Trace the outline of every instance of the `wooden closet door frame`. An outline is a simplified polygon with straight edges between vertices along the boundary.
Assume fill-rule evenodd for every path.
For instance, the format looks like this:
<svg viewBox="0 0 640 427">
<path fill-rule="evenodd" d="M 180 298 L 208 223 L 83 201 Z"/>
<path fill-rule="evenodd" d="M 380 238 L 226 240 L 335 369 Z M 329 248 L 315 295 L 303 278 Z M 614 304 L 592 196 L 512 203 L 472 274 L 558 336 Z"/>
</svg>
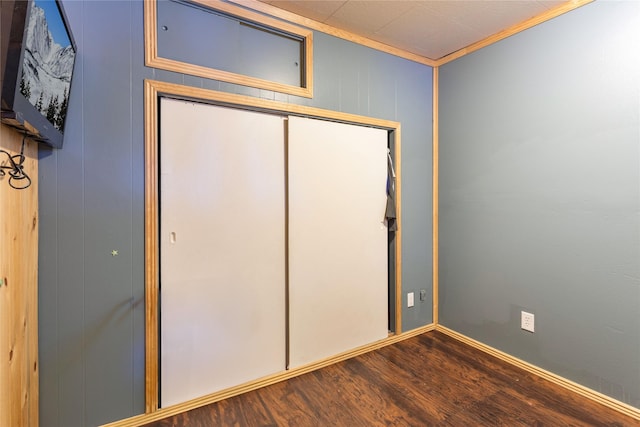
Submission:
<svg viewBox="0 0 640 427">
<path fill-rule="evenodd" d="M 159 265 L 159 194 L 158 181 L 159 103 L 161 97 L 198 101 L 217 105 L 330 120 L 385 129 L 390 133 L 396 177 L 396 212 L 398 229 L 395 233 L 395 284 L 394 288 L 395 304 L 394 332 L 389 338 L 298 369 L 294 369 L 266 378 L 208 395 L 170 408 L 181 411 L 192 409 L 314 370 L 330 364 L 398 341 L 401 333 L 402 235 L 402 222 L 401 199 L 402 192 L 401 165 L 401 126 L 399 122 L 262 99 L 152 80 L 145 80 L 144 104 L 145 130 L 145 373 L 146 414 L 151 414 L 159 410 Z M 425 332 L 424 328 L 418 328 L 411 335 Z M 169 411 L 162 411 L 165 416 Z"/>
</svg>

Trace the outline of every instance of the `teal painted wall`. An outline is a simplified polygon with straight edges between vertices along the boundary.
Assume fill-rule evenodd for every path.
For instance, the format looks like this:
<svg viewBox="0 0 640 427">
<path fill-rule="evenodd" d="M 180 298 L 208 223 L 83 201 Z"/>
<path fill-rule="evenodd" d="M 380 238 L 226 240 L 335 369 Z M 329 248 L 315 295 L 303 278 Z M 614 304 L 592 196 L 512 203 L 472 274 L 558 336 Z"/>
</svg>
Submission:
<svg viewBox="0 0 640 427">
<path fill-rule="evenodd" d="M 442 324 L 477 340 L 626 403 L 640 408 L 640 49 L 640 3 L 632 1 L 597 1 L 447 64 L 440 69 L 440 158 L 440 222 L 439 311 Z M 533 335 L 520 329 L 520 310 L 535 313 L 536 331 Z"/>
<path fill-rule="evenodd" d="M 40 418 L 42 427 L 93 426 L 143 413 L 144 409 L 144 224 L 143 79 L 152 79 L 398 121 L 402 123 L 403 186 L 403 293 L 427 288 L 430 300 L 412 309 L 404 309 L 404 330 L 432 323 L 431 284 L 432 68 L 319 33 L 314 34 L 315 98 L 307 99 L 144 67 L 143 6 L 141 1 L 63 1 L 79 49 L 68 114 L 68 126 L 63 150 L 40 149 L 40 243 L 39 274 Z"/>
</svg>

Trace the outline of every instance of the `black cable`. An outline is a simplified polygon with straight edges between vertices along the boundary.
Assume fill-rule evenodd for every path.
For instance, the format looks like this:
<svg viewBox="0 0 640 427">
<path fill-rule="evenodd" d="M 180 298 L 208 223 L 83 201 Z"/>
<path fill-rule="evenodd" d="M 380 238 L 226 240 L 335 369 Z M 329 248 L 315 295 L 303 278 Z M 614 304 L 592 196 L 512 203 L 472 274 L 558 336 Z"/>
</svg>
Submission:
<svg viewBox="0 0 640 427">
<path fill-rule="evenodd" d="M 31 179 L 24 170 L 24 160 L 25 162 L 24 150 L 26 138 L 26 133 L 22 139 L 21 153 L 12 155 L 8 152 L 0 149 L 0 153 L 6 154 L 9 165 L 0 164 L 0 177 L 5 177 L 8 173 L 9 177 L 8 183 L 11 187 L 19 190 L 28 188 L 31 184 Z"/>
</svg>

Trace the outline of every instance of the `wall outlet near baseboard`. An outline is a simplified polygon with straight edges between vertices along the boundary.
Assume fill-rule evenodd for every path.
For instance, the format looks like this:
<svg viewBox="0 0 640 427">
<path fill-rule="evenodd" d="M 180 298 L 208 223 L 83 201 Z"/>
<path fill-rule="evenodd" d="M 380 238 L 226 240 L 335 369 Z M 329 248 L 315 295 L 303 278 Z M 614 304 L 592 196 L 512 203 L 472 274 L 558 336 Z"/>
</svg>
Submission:
<svg viewBox="0 0 640 427">
<path fill-rule="evenodd" d="M 521 311 L 521 329 L 531 332 L 535 332 L 535 319 L 534 314 L 523 311 Z"/>
</svg>

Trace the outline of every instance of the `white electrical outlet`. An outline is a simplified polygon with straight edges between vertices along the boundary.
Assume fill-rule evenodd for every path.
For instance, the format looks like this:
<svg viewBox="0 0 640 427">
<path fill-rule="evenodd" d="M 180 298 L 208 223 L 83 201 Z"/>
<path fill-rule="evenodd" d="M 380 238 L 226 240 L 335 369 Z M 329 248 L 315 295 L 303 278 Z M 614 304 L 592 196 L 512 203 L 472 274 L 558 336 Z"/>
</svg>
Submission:
<svg viewBox="0 0 640 427">
<path fill-rule="evenodd" d="M 534 314 L 523 311 L 521 311 L 521 328 L 524 330 L 531 332 L 535 332 L 535 319 Z"/>
<path fill-rule="evenodd" d="M 407 294 L 407 307 L 413 307 L 414 305 L 414 294 L 415 293 L 411 292 Z"/>
</svg>

